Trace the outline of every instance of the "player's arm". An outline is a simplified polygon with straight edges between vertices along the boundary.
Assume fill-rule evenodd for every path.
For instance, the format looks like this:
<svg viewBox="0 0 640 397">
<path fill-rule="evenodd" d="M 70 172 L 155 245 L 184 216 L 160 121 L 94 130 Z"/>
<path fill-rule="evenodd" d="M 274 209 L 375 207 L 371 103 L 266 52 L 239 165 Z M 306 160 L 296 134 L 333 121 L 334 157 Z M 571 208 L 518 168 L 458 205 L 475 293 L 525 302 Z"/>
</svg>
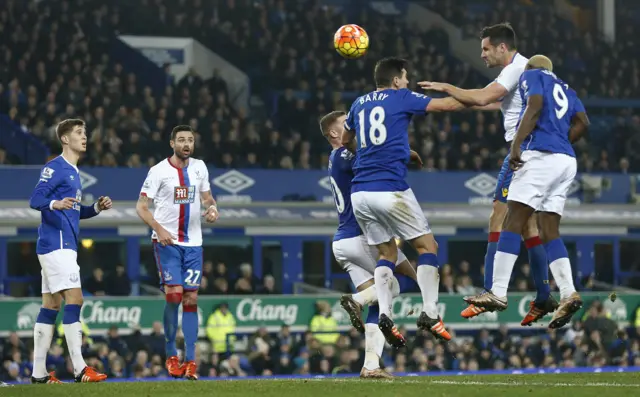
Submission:
<svg viewBox="0 0 640 397">
<path fill-rule="evenodd" d="M 571 127 L 569 133 L 569 138 L 571 143 L 575 142 L 582 138 L 586 133 L 590 124 L 590 121 L 587 116 L 585 108 L 580 99 L 577 98 L 575 106 L 575 113 L 572 118 L 571 123 Z"/>
<path fill-rule="evenodd" d="M 212 195 L 210 187 L 208 171 L 205 166 L 205 176 L 202 181 L 200 185 L 201 203 L 206 208 L 204 216 L 206 221 L 211 223 L 216 221 L 218 217 L 219 213 L 217 208 L 217 204 L 215 200 Z"/>
<path fill-rule="evenodd" d="M 448 97 L 446 98 L 431 98 L 425 109 L 426 112 L 452 112 L 461 110 L 468 107 L 459 101 L 452 97 Z"/>
<path fill-rule="evenodd" d="M 352 109 L 347 115 L 344 126 L 344 129 L 341 140 L 342 145 L 349 151 L 354 154 L 356 153 L 357 145 L 355 136 L 354 121 L 352 116 L 353 112 Z"/>
<path fill-rule="evenodd" d="M 149 203 L 151 200 L 146 193 L 142 192 L 136 204 L 136 210 L 137 214 L 143 221 L 146 224 L 151 228 L 158 233 L 158 230 L 163 229 L 161 225 L 155 220 L 153 215 L 150 210 Z"/>
<path fill-rule="evenodd" d="M 91 205 L 87 206 L 81 205 L 80 212 L 80 219 L 86 219 L 94 217 L 98 215 L 101 211 L 111 209 L 112 205 L 111 199 L 107 196 L 101 196 L 98 201 Z"/>
<path fill-rule="evenodd" d="M 161 225 L 156 221 L 149 208 L 149 202 L 152 201 L 158 192 L 159 188 L 159 183 L 155 174 L 157 171 L 152 168 L 149 172 L 141 190 L 139 198 L 136 204 L 136 213 L 144 223 L 156 232 L 160 244 L 165 245 L 173 245 L 173 236 Z"/>
<path fill-rule="evenodd" d="M 49 164 L 43 168 L 38 182 L 30 198 L 29 203 L 30 208 L 40 211 L 53 210 L 62 210 L 71 209 L 77 201 L 75 197 L 69 197 L 62 200 L 52 200 L 51 195 L 63 179 L 60 174 L 63 170 L 56 169 L 54 164 Z"/>
<path fill-rule="evenodd" d="M 496 102 L 483 106 L 472 106 L 468 109 L 474 110 L 481 111 L 496 111 L 501 110 L 501 102 Z"/>
<path fill-rule="evenodd" d="M 522 75 L 521 86 L 527 106 L 522 116 L 515 136 L 512 142 L 512 150 L 520 147 L 524 141 L 533 131 L 542 112 L 544 100 L 544 94 L 539 73 L 528 72 Z"/>
</svg>

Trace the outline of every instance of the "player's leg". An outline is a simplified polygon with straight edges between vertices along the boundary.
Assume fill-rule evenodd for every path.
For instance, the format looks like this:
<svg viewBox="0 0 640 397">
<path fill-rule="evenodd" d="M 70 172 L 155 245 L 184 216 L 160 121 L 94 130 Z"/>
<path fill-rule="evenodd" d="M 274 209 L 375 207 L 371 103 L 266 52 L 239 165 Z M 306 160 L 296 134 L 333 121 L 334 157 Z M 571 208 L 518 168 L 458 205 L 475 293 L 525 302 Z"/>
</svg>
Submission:
<svg viewBox="0 0 640 397">
<path fill-rule="evenodd" d="M 531 267 L 536 288 L 536 297 L 534 301 L 529 302 L 529 310 L 520 324 L 524 326 L 529 326 L 546 315 L 556 310 L 558 306 L 557 302 L 550 293 L 547 254 L 542 241 L 539 235 L 537 221 L 537 215 L 535 212 L 528 221 L 523 231 L 523 237 L 528 253 Z"/>
<path fill-rule="evenodd" d="M 394 377 L 379 367 L 386 340 L 378 325 L 379 317 L 379 307 L 376 303 L 369 306 L 365 327 L 365 355 L 363 367 L 360 374 L 360 378 L 379 379 L 389 379 Z"/>
<path fill-rule="evenodd" d="M 185 362 L 184 366 L 185 370 L 184 376 L 190 380 L 198 380 L 197 367 L 195 360 L 196 346 L 199 326 L 199 322 L 197 306 L 197 297 L 202 273 L 203 261 L 203 252 L 202 247 L 179 247 L 183 252 L 183 283 L 184 295 L 182 303 L 183 308 L 182 321 L 182 330 L 184 335 L 185 347 Z"/>
<path fill-rule="evenodd" d="M 33 370 L 31 380 L 32 383 L 48 383 L 52 384 L 61 383 L 56 377 L 54 372 L 47 374 L 46 363 L 47 355 L 51 345 L 54 332 L 56 319 L 60 309 L 62 298 L 60 294 L 51 294 L 47 283 L 45 274 L 43 269 L 42 274 L 42 306 L 38 315 L 34 329 L 34 357 Z"/>
<path fill-rule="evenodd" d="M 153 242 L 153 249 L 160 280 L 160 285 L 165 295 L 165 305 L 163 317 L 164 333 L 165 335 L 166 367 L 169 374 L 174 377 L 182 377 L 184 374 L 184 369 L 180 364 L 177 352 L 176 341 L 176 337 L 178 326 L 178 318 L 179 308 L 183 298 L 182 273 L 182 260 L 180 252 L 176 246 L 163 246 L 155 242 Z"/>
<path fill-rule="evenodd" d="M 82 336 L 83 332 L 80 317 L 83 300 L 80 277 L 80 269 L 77 263 L 77 252 L 69 249 L 61 249 L 39 257 L 50 294 L 60 294 L 65 301 L 65 306 L 63 312 L 63 330 L 69 353 L 74 369 L 75 381 L 83 383 L 92 382 L 99 382 L 105 380 L 107 376 L 86 365 L 82 355 Z"/>
</svg>

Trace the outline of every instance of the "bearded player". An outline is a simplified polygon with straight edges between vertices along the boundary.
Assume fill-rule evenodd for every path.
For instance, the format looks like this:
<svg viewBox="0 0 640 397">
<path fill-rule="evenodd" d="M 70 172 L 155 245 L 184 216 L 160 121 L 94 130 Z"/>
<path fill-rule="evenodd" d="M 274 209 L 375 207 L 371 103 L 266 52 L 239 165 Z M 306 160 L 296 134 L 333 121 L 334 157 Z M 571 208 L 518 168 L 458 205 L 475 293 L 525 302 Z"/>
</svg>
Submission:
<svg viewBox="0 0 640 397">
<path fill-rule="evenodd" d="M 56 134 L 62 146 L 62 154 L 47 163 L 42 170 L 39 180 L 30 199 L 30 208 L 40 211 L 42 222 L 38 229 L 38 237 L 36 251 L 42 270 L 42 306 L 38 315 L 34 329 L 34 358 L 32 383 L 62 383 L 55 376 L 54 372 L 46 373 L 46 360 L 53 336 L 56 319 L 64 298 L 65 304 L 63 318 L 63 330 L 72 364 L 76 382 L 100 382 L 106 380 L 107 376 L 86 365 L 82 355 L 82 327 L 80 316 L 83 299 L 81 286 L 80 269 L 77 263 L 77 252 L 80 220 L 95 217 L 102 211 L 110 209 L 112 204 L 108 197 L 102 197 L 92 206 L 81 205 L 82 193 L 81 180 L 77 164 L 81 156 L 86 150 L 87 139 L 85 121 L 78 119 L 67 119 L 56 125 Z"/>
<path fill-rule="evenodd" d="M 204 219 L 211 224 L 217 220 L 218 214 L 216 203 L 211 193 L 208 170 L 204 162 L 190 157 L 194 151 L 195 141 L 194 132 L 189 126 L 179 125 L 172 130 L 170 144 L 174 154 L 151 168 L 143 185 L 136 208 L 139 217 L 153 230 L 152 234 L 153 248 L 161 285 L 166 301 L 163 320 L 166 345 L 166 367 L 170 375 L 177 378 L 183 376 L 190 380 L 197 380 L 197 367 L 195 361 L 195 349 L 198 333 L 197 295 L 201 279 L 203 260 L 201 222 L 201 205 L 205 207 Z M 176 340 L 179 307 L 182 303 L 182 327 L 185 343 L 185 360 L 181 366 L 177 353 Z M 155 209 L 153 215 L 149 209 L 149 201 L 153 201 Z"/>
<path fill-rule="evenodd" d="M 516 33 L 508 22 L 483 28 L 481 32 L 482 57 L 488 68 L 502 67 L 502 71 L 494 81 L 482 89 L 465 90 L 445 83 L 423 82 L 417 83 L 423 88 L 444 92 L 461 102 L 478 110 L 501 110 L 504 118 L 505 141 L 510 143 L 515 136 L 517 124 L 522 107 L 522 100 L 518 91 L 518 83 L 528 61 L 527 58 L 518 53 Z M 528 250 L 529 258 L 537 291 L 536 299 L 531 303 L 529 311 L 520 324 L 530 325 L 557 308 L 558 304 L 551 295 L 549 287 L 547 253 L 538 232 L 534 214 L 524 227 L 521 234 Z M 500 235 L 507 211 L 507 199 L 513 171 L 509 166 L 509 154 L 504 160 L 499 174 L 489 224 L 489 235 L 484 267 L 484 290 L 489 291 L 493 288 L 494 268 L 494 260 Z M 460 313 L 464 318 L 472 318 L 488 310 L 488 309 L 471 305 Z"/>
<path fill-rule="evenodd" d="M 358 292 L 352 295 L 344 295 L 341 299 L 341 305 L 349 314 L 352 325 L 359 331 L 365 333 L 365 360 L 360 374 L 361 378 L 393 378 L 390 374 L 380 368 L 379 364 L 385 344 L 385 338 L 378 326 L 379 309 L 374 281 L 374 273 L 376 265 L 377 250 L 375 246 L 370 246 L 355 218 L 352 207 L 350 195 L 353 176 L 354 154 L 345 148 L 341 142 L 347 113 L 340 111 L 333 111 L 320 119 L 320 127 L 323 135 L 332 147 L 328 168 L 331 187 L 339 220 L 339 225 L 333 240 L 332 249 L 337 262 L 349 275 Z M 416 271 L 399 248 L 396 270 L 391 288 L 393 298 L 401 293 L 418 291 Z M 369 305 L 365 324 L 361 317 L 362 308 Z M 413 157 L 417 162 L 421 161 L 417 153 L 413 152 Z"/>
</svg>

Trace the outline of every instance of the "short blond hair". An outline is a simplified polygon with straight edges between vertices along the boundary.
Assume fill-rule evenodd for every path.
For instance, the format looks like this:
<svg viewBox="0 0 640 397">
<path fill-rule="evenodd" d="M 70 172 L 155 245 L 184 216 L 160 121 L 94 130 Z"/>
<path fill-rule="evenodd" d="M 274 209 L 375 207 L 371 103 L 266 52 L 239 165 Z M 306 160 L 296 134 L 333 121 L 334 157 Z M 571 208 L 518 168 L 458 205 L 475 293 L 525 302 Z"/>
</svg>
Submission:
<svg viewBox="0 0 640 397">
<path fill-rule="evenodd" d="M 553 63 L 548 57 L 544 55 L 538 54 L 530 58 L 527 64 L 529 68 L 536 69 L 543 69 L 547 70 L 551 72 L 553 71 Z"/>
</svg>

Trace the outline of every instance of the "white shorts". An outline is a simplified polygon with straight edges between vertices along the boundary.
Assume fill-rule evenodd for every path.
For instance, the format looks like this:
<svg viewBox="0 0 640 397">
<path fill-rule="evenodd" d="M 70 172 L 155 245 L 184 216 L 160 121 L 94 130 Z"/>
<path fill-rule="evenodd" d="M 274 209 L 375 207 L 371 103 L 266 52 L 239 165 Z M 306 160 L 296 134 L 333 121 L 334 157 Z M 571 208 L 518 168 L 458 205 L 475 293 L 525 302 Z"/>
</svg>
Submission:
<svg viewBox="0 0 640 397">
<path fill-rule="evenodd" d="M 577 163 L 575 158 L 564 154 L 527 150 L 522 152 L 523 167 L 515 172 L 509 189 L 508 200 L 516 201 L 527 205 L 538 211 L 555 213 L 562 215 L 569 189 L 576 175 L 577 169 Z"/>
<path fill-rule="evenodd" d="M 370 245 L 378 245 L 389 241 L 397 235 L 404 241 L 409 241 L 424 235 L 431 233 L 427 220 L 412 190 L 408 189 L 402 192 L 372 192 L 362 191 L 351 194 L 352 207 L 358 223 L 362 229 Z"/>
<path fill-rule="evenodd" d="M 81 288 L 80 269 L 77 263 L 77 252 L 69 249 L 61 249 L 42 255 L 37 255 L 42 269 L 42 294 L 47 293 L 55 294 L 63 290 L 77 288 Z"/>
<path fill-rule="evenodd" d="M 378 252 L 376 247 L 368 244 L 365 236 L 361 235 L 360 236 L 334 241 L 332 245 L 333 252 L 337 262 L 342 268 L 348 272 L 356 288 L 364 283 L 374 277 L 374 272 L 377 264 Z M 404 253 L 398 248 L 398 255 L 396 264 L 399 265 L 407 259 Z"/>
</svg>

